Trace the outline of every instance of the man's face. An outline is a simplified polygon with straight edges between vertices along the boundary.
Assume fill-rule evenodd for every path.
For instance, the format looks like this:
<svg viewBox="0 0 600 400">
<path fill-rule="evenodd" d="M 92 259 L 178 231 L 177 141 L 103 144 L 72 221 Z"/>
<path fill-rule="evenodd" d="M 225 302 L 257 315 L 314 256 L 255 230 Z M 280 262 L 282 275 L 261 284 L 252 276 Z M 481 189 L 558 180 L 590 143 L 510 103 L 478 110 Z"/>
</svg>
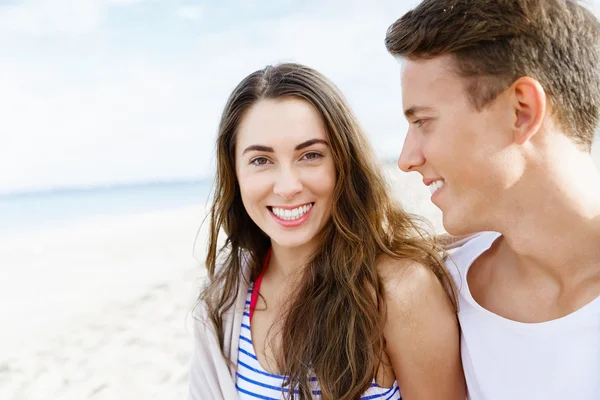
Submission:
<svg viewBox="0 0 600 400">
<path fill-rule="evenodd" d="M 515 118 L 508 97 L 502 94 L 483 110 L 477 111 L 468 98 L 465 79 L 458 77 L 453 70 L 454 60 L 450 55 L 426 60 L 405 60 L 402 75 L 402 87 L 403 105 L 409 127 L 398 164 L 404 172 L 417 171 L 423 176 L 423 180 L 432 192 L 431 201 L 442 210 L 445 230 L 453 234 L 463 234 L 486 229 L 486 224 L 499 210 L 504 191 L 515 182 L 515 170 L 511 171 L 510 161 L 513 147 L 511 124 Z"/>
</svg>

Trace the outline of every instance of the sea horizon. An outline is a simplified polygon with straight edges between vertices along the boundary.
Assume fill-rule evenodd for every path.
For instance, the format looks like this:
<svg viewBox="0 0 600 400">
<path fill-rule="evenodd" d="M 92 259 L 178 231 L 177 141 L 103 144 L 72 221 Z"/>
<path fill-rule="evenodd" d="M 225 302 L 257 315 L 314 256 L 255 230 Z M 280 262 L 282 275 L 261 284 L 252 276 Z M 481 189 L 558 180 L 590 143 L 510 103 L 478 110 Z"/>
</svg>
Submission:
<svg viewBox="0 0 600 400">
<path fill-rule="evenodd" d="M 212 187 L 212 178 L 171 181 L 155 181 L 82 187 L 60 187 L 49 189 L 21 191 L 8 194 L 0 194 L 0 236 L 35 231 L 40 229 L 60 227 L 79 224 L 102 218 L 158 211 L 194 205 L 205 206 Z"/>
</svg>

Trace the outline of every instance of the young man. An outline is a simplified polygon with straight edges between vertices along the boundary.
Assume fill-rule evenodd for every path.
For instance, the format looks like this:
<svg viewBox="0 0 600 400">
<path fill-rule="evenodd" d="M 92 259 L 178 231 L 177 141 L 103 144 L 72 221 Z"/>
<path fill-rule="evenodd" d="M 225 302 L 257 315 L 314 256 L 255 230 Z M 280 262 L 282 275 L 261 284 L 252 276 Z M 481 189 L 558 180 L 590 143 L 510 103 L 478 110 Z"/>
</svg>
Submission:
<svg viewBox="0 0 600 400">
<path fill-rule="evenodd" d="M 591 400 L 600 398 L 600 176 L 589 153 L 600 112 L 600 24 L 593 14 L 573 0 L 426 0 L 391 26 L 385 39 L 389 52 L 403 60 L 402 79 L 403 107 L 410 126 L 399 161 L 402 171 L 418 171 L 432 191 L 432 201 L 442 210 L 445 229 L 455 235 L 485 231 L 454 252 L 448 265 L 454 272 L 459 294 L 463 365 L 471 399 L 564 399 Z"/>
</svg>

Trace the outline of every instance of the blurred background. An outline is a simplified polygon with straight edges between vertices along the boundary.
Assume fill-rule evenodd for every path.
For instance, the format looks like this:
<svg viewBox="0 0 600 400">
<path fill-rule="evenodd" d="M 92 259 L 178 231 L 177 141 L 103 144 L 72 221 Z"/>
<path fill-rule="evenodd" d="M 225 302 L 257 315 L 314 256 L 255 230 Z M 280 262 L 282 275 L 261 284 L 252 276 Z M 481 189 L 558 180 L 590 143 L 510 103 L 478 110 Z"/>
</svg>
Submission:
<svg viewBox="0 0 600 400">
<path fill-rule="evenodd" d="M 182 399 L 187 395 L 187 372 L 192 346 L 190 311 L 196 298 L 206 244 L 205 229 L 200 229 L 212 183 L 217 123 L 228 94 L 245 75 L 268 64 L 286 61 L 302 62 L 322 72 L 340 87 L 364 127 L 396 191 L 410 210 L 430 218 L 437 230 L 441 230 L 438 210 L 429 203 L 427 189 L 420 184 L 419 176 L 402 175 L 395 165 L 407 127 L 402 115 L 399 62 L 387 54 L 383 41 L 388 26 L 419 1 L 397 0 L 327 0 L 228 0 L 220 1 L 166 0 L 0 0 L 0 399 Z M 586 4 L 600 15 L 600 0 L 587 0 Z"/>
</svg>

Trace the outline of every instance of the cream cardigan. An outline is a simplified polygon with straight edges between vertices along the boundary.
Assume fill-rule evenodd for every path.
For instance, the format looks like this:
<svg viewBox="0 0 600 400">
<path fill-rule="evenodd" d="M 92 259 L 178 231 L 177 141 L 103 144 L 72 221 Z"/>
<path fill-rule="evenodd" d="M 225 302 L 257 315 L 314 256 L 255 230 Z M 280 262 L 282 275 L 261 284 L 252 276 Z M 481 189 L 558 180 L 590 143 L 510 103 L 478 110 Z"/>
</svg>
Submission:
<svg viewBox="0 0 600 400">
<path fill-rule="evenodd" d="M 224 352 L 234 365 L 230 366 L 224 358 L 220 350 L 217 336 L 204 304 L 199 304 L 194 315 L 194 350 L 189 377 L 189 387 L 188 400 L 233 400 L 238 399 L 235 365 L 237 365 L 239 340 L 241 329 L 241 325 L 247 293 L 249 286 L 249 271 L 246 263 L 242 263 L 244 269 L 234 306 L 228 312 L 223 315 L 224 345 Z"/>
</svg>

